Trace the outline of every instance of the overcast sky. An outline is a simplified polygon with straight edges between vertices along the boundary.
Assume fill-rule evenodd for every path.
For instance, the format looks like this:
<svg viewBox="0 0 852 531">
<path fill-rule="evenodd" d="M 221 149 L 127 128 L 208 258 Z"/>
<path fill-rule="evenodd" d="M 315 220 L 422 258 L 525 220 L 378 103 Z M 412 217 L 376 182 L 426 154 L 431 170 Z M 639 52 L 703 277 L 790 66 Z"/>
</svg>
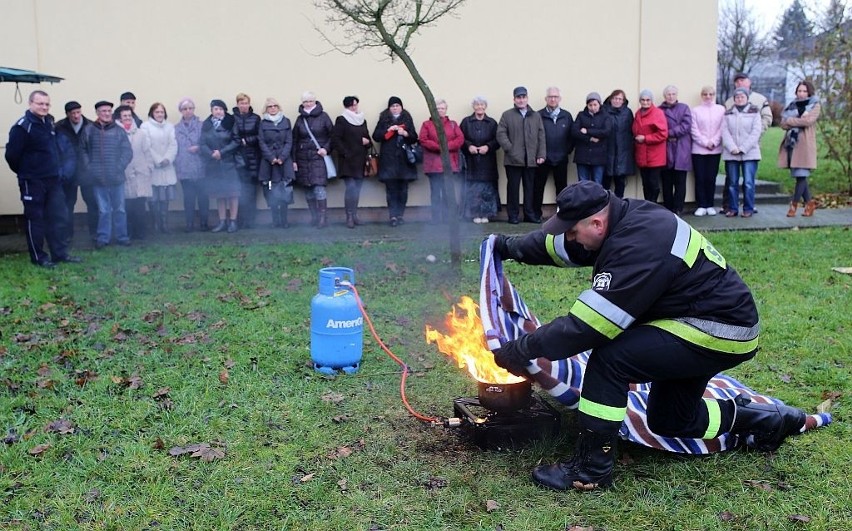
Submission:
<svg viewBox="0 0 852 531">
<path fill-rule="evenodd" d="M 751 8 L 754 13 L 764 22 L 764 29 L 769 32 L 773 32 L 785 10 L 792 4 L 793 0 L 743 0 L 746 7 Z M 813 20 L 813 10 L 824 8 L 828 5 L 829 0 L 800 0 L 803 5 L 809 17 Z M 734 0 L 719 0 L 720 6 L 730 3 Z"/>
</svg>

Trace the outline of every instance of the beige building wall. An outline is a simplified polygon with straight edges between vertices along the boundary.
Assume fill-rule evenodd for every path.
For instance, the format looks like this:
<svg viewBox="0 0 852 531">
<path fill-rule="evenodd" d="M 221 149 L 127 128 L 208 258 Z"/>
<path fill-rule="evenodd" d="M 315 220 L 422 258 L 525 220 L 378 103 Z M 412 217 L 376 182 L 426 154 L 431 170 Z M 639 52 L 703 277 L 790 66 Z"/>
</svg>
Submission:
<svg viewBox="0 0 852 531">
<path fill-rule="evenodd" d="M 333 120 L 341 112 L 343 96 L 357 94 L 371 129 L 390 95 L 400 96 L 418 125 L 428 117 L 424 100 L 401 61 L 391 62 L 378 48 L 347 56 L 332 50 L 313 26 L 328 30 L 330 39 L 339 34 L 324 25 L 324 15 L 308 0 L 252 0 L 241 3 L 212 0 L 0 0 L 4 29 L 0 34 L 0 65 L 41 71 L 65 78 L 60 84 L 20 85 L 24 101 L 15 103 L 15 84 L 0 83 L 0 151 L 4 151 L 9 128 L 26 109 L 26 96 L 36 87 L 50 93 L 55 117 L 62 118 L 65 101 L 80 100 L 86 116 L 94 117 L 93 102 L 104 98 L 117 103 L 119 94 L 129 89 L 137 95 L 137 113 L 144 117 L 151 102 L 165 102 L 171 122 L 180 118 L 175 105 L 185 95 L 195 99 L 200 119 L 207 117 L 209 100 L 219 97 L 232 105 L 237 92 L 247 92 L 258 107 L 268 95 L 278 98 L 291 121 L 295 118 L 302 91 L 313 90 Z M 557 84 L 563 91 L 562 107 L 575 114 L 584 107 L 585 94 L 596 90 L 604 99 L 613 88 L 624 88 L 635 112 L 639 89 L 650 88 L 660 103 L 664 86 L 675 83 L 681 90 L 680 100 L 692 106 L 699 102 L 700 86 L 714 83 L 717 16 L 717 0 L 693 0 L 675 7 L 668 0 L 527 0 L 469 0 L 456 12 L 414 38 L 410 52 L 435 95 L 448 100 L 450 117 L 458 122 L 471 112 L 470 99 L 479 94 L 489 99 L 489 114 L 495 118 L 512 105 L 512 87 L 526 85 L 534 109 L 543 107 L 546 87 Z M 0 164 L 0 215 L 22 213 L 16 181 L 5 163 Z M 372 179 L 364 184 L 362 205 L 385 206 L 384 186 Z M 428 180 L 423 175 L 410 189 L 410 206 L 429 204 Z M 329 187 L 330 206 L 342 206 L 343 184 L 335 181 Z M 629 181 L 627 195 L 642 196 L 639 178 Z M 505 201 L 505 178 L 501 172 L 501 195 Z M 552 184 L 546 192 L 546 201 L 553 201 Z M 304 206 L 304 199 L 297 193 L 296 207 Z M 577 175 L 571 163 L 569 181 Z"/>
</svg>

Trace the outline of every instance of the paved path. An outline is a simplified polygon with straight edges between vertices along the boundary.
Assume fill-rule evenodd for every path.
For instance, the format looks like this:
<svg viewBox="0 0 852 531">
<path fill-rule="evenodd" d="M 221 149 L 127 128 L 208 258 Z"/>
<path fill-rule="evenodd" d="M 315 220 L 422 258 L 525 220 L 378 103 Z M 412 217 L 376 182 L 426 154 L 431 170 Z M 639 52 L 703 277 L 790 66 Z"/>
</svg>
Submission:
<svg viewBox="0 0 852 531">
<path fill-rule="evenodd" d="M 180 231 L 178 223 L 174 222 L 175 232 L 167 235 L 153 234 L 146 240 L 137 244 L 141 246 L 166 245 L 210 245 L 250 243 L 281 243 L 289 241 L 309 242 L 314 241 L 347 241 L 356 242 L 386 240 L 443 239 L 447 237 L 447 226 L 414 221 L 395 228 L 380 222 L 370 223 L 348 230 L 343 224 L 343 212 L 334 210 L 331 214 L 332 225 L 321 230 L 297 222 L 287 229 L 273 229 L 268 227 L 267 216 L 260 216 L 259 228 L 244 230 L 231 234 L 194 233 L 186 234 Z M 701 232 L 737 230 L 776 230 L 833 226 L 852 226 L 852 208 L 830 209 L 818 209 L 814 216 L 809 218 L 799 216 L 786 218 L 787 205 L 767 204 L 758 206 L 758 213 L 750 218 L 727 218 L 722 215 L 699 217 L 686 215 L 684 219 Z M 504 222 L 493 222 L 482 225 L 464 222 L 459 225 L 463 245 L 478 241 L 490 233 L 518 234 L 533 230 L 537 225 L 522 223 L 514 226 Z M 0 235 L 0 254 L 26 252 L 25 241 L 23 234 Z M 80 254 L 92 250 L 92 245 L 82 237 L 85 229 L 79 226 L 77 232 L 80 237 L 75 241 L 73 252 Z M 414 208 L 409 212 L 423 216 L 425 211 Z"/>
</svg>

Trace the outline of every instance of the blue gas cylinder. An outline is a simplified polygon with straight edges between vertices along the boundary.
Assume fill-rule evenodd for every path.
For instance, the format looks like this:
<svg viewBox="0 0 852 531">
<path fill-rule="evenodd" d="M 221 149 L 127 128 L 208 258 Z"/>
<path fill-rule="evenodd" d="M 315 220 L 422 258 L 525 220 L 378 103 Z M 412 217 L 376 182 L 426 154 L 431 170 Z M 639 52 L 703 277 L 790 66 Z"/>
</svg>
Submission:
<svg viewBox="0 0 852 531">
<path fill-rule="evenodd" d="M 341 267 L 330 267 L 319 270 L 319 291 L 311 300 L 311 356 L 316 370 L 325 374 L 333 374 L 339 370 L 350 375 L 358 370 L 362 356 L 363 342 L 363 321 L 354 290 L 345 284 L 355 285 L 354 273 L 352 269 Z"/>
</svg>

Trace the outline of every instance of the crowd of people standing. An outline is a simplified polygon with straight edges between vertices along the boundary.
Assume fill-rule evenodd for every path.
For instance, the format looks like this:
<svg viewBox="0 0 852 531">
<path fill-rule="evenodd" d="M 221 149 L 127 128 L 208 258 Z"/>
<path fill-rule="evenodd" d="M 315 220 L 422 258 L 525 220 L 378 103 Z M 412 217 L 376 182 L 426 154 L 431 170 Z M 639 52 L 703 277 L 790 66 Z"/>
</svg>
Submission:
<svg viewBox="0 0 852 531">
<path fill-rule="evenodd" d="M 559 87 L 547 87 L 543 109 L 533 110 L 525 86 L 513 89 L 513 105 L 496 119 L 487 114 L 488 101 L 479 95 L 471 101 L 472 113 L 458 123 L 449 117 L 445 99 L 434 102 L 448 147 L 449 171 L 445 171 L 438 131 L 430 118 L 418 127 L 398 96 L 391 96 L 371 132 L 356 95 L 343 98 L 341 114 L 333 121 L 313 92 L 304 92 L 292 123 L 275 98 L 268 98 L 257 115 L 247 94 L 239 93 L 231 110 L 221 98 L 210 101 L 210 114 L 202 121 L 191 98 L 182 98 L 176 105 L 181 117 L 173 125 L 163 102 L 152 103 L 144 120 L 136 114 L 136 96 L 126 91 L 117 107 L 105 99 L 94 104 L 95 120 L 84 117 L 80 102 L 65 103 L 65 118 L 53 124 L 48 95 L 41 90 L 30 94 L 28 113 L 13 126 L 5 155 L 10 166 L 18 175 L 28 225 L 31 260 L 42 266 L 75 259 L 66 251 L 73 237 L 72 217 L 79 189 L 86 206 L 89 234 L 96 248 L 146 239 L 149 229 L 169 233 L 169 205 L 182 190 L 185 231 L 235 232 L 256 225 L 258 187 L 271 211 L 273 227 L 289 227 L 287 211 L 297 189 L 303 192 L 314 227 L 328 227 L 327 185 L 336 177 L 344 181 L 346 226 L 353 229 L 362 223 L 357 213 L 363 179 L 374 176 L 385 186 L 389 225 L 404 224 L 410 183 L 418 178 L 418 163 L 430 182 L 432 223 L 445 223 L 456 204 L 459 217 L 477 223 L 489 223 L 504 206 L 498 190 L 498 150 L 502 149 L 507 184 L 505 208 L 508 223 L 541 223 L 544 192 L 552 173 L 556 194 L 566 187 L 571 154 L 579 180 L 593 180 L 623 198 L 627 176 L 640 172 L 644 199 L 656 202 L 661 193 L 664 207 L 683 216 L 688 172 L 695 172 L 696 216 L 715 215 L 714 193 L 720 158 L 725 162 L 726 183 L 721 210 L 727 217 L 754 215 L 754 183 L 760 155 L 759 140 L 773 118 L 766 98 L 751 90 L 747 74 L 736 75 L 734 96 L 724 105 L 717 104 L 713 87 L 701 89 L 701 104 L 691 108 L 678 100 L 678 88 L 670 85 L 663 90 L 663 102 L 656 106 L 651 90 L 641 90 L 635 114 L 624 91 L 616 88 L 605 100 L 596 92 L 589 93 L 576 116 L 562 107 Z M 785 109 L 781 126 L 786 132 L 779 154 L 778 166 L 789 168 L 797 183 L 788 215 L 792 216 L 803 199 L 805 216 L 813 215 L 815 207 L 807 179 L 816 165 L 815 121 L 819 118 L 820 104 L 809 81 L 798 85 L 795 100 Z M 216 207 L 216 223 L 209 223 L 211 199 Z M 32 187 L 46 186 L 33 200 Z M 41 249 L 47 239 L 50 255 Z"/>
</svg>

